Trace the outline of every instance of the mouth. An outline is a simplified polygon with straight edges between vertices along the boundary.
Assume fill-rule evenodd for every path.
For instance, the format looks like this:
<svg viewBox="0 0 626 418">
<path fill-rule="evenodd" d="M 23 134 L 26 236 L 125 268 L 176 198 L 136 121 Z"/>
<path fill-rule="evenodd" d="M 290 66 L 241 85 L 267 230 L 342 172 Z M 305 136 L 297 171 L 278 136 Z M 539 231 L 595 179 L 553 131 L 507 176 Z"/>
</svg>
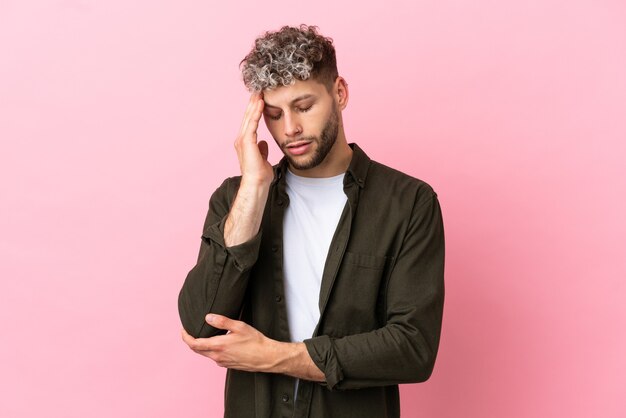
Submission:
<svg viewBox="0 0 626 418">
<path fill-rule="evenodd" d="M 308 144 L 312 142 L 311 140 L 299 140 L 301 141 L 296 141 L 291 143 L 286 146 L 288 148 L 295 148 Z"/>
<path fill-rule="evenodd" d="M 291 143 L 285 147 L 291 154 L 295 155 L 299 155 L 303 154 L 308 151 L 312 142 L 313 141 L 307 140 L 303 140 L 305 141 L 298 141 Z"/>
</svg>

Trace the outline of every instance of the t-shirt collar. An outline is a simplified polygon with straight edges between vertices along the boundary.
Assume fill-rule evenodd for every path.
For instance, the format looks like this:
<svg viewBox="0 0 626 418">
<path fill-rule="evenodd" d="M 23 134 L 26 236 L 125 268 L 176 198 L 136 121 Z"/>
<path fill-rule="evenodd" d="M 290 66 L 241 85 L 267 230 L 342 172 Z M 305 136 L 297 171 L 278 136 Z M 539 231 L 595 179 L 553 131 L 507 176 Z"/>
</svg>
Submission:
<svg viewBox="0 0 626 418">
<path fill-rule="evenodd" d="M 347 174 L 344 178 L 344 185 L 354 182 L 361 188 L 365 187 L 365 184 L 368 170 L 371 159 L 367 155 L 356 143 L 350 143 L 349 145 L 353 151 L 353 155 L 346 173 Z M 285 176 L 288 165 L 287 157 L 283 157 L 274 167 L 274 179 L 272 183 L 273 184 L 279 181 L 284 181 Z"/>
</svg>

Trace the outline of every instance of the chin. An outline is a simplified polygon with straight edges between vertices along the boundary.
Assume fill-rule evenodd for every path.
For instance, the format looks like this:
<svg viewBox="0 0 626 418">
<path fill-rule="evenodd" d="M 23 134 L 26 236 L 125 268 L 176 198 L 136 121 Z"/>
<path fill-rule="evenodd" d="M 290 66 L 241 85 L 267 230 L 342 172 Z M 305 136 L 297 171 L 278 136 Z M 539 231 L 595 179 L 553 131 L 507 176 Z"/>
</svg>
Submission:
<svg viewBox="0 0 626 418">
<path fill-rule="evenodd" d="M 295 157 L 288 156 L 287 158 L 291 166 L 299 170 L 303 170 L 311 168 L 313 168 L 311 165 L 313 161 L 313 158 L 309 156 L 300 156 L 293 158 Z"/>
</svg>

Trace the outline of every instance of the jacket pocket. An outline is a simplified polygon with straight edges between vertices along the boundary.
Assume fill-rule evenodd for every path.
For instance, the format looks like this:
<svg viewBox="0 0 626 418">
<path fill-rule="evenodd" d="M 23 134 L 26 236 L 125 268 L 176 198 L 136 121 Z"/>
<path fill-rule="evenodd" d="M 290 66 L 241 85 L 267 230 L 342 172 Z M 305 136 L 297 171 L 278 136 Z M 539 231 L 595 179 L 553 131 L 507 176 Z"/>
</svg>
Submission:
<svg viewBox="0 0 626 418">
<path fill-rule="evenodd" d="M 368 331 L 379 328 L 382 324 L 383 315 L 382 310 L 384 305 L 381 285 L 384 281 L 389 263 L 392 257 L 377 256 L 368 254 L 356 253 L 345 251 L 343 259 L 337 277 L 334 284 L 330 300 L 325 312 L 325 329 L 328 334 L 338 337 Z"/>
<path fill-rule="evenodd" d="M 384 257 L 371 255 L 367 254 L 355 253 L 347 251 L 344 253 L 343 264 L 349 264 L 354 266 L 361 267 L 366 269 L 370 269 L 379 270 L 384 269 L 386 262 L 389 257 Z"/>
</svg>

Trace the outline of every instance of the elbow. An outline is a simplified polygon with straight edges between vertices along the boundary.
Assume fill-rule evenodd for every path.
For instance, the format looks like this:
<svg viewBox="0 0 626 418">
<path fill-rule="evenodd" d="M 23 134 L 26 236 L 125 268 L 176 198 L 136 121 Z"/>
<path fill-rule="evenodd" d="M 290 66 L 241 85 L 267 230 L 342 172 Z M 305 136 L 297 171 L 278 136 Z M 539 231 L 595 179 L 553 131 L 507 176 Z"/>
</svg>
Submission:
<svg viewBox="0 0 626 418">
<path fill-rule="evenodd" d="M 178 298 L 178 310 L 181 323 L 185 331 L 194 338 L 198 338 L 200 330 L 198 326 L 198 322 L 194 313 L 187 302 L 183 290 L 180 291 Z"/>
<path fill-rule="evenodd" d="M 407 370 L 409 374 L 407 383 L 419 383 L 427 381 L 431 376 L 433 372 L 437 355 L 437 351 L 432 349 L 424 340 L 419 343 L 414 343 L 411 347 L 411 355 L 408 356 L 411 360 L 407 366 Z"/>
<path fill-rule="evenodd" d="M 218 335 L 224 334 L 228 331 L 213 327 L 206 323 L 205 318 L 206 313 L 196 307 L 188 301 L 183 290 L 180 291 L 178 299 L 178 310 L 181 323 L 185 331 L 194 338 L 207 338 Z"/>
<path fill-rule="evenodd" d="M 412 360 L 409 364 L 406 365 L 405 376 L 401 383 L 421 383 L 427 381 L 431 376 L 434 369 L 434 361 L 429 361 L 425 362 Z"/>
<path fill-rule="evenodd" d="M 434 361 L 430 361 L 425 363 L 418 363 L 413 369 L 412 374 L 410 378 L 410 383 L 421 383 L 427 381 L 431 376 L 434 369 Z"/>
</svg>

